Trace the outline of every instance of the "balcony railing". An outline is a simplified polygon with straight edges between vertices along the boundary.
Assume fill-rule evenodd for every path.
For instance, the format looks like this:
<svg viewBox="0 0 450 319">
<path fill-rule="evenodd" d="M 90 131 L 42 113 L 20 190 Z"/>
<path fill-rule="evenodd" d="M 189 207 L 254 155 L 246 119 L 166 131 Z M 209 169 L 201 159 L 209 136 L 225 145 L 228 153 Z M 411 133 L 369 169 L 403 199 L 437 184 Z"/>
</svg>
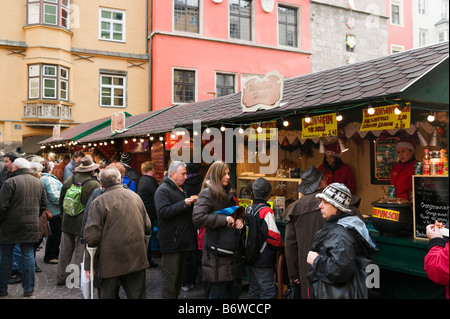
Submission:
<svg viewBox="0 0 450 319">
<path fill-rule="evenodd" d="M 59 102 L 55 103 L 51 103 L 38 101 L 39 102 L 25 102 L 24 107 L 24 120 L 30 124 L 34 125 L 38 125 L 45 126 L 52 125 L 61 121 L 72 121 L 72 106 L 68 104 Z"/>
</svg>

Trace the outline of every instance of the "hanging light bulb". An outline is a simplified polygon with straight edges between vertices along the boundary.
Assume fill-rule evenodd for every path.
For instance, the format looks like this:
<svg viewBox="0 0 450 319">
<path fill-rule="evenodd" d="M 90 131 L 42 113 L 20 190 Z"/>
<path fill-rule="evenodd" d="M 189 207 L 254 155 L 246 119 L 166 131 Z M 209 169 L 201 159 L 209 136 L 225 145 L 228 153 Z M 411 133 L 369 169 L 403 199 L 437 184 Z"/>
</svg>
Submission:
<svg viewBox="0 0 450 319">
<path fill-rule="evenodd" d="M 282 118 L 282 120 L 281 118 L 283 126 L 287 127 L 288 125 L 289 127 L 289 121 L 285 119 Z"/>
<path fill-rule="evenodd" d="M 427 116 L 427 120 L 430 122 L 432 122 L 436 119 L 435 118 L 434 110 L 432 110 L 430 114 Z"/>
<path fill-rule="evenodd" d="M 194 136 L 197 136 L 199 134 L 197 130 L 196 129 L 193 133 Z"/>
<path fill-rule="evenodd" d="M 153 141 L 154 140 L 154 136 L 150 136 L 150 140 Z"/>
<path fill-rule="evenodd" d="M 161 141 L 163 141 L 164 137 L 163 139 L 163 136 L 160 136 L 159 139 Z"/>
<path fill-rule="evenodd" d="M 135 142 L 136 142 L 136 138 L 134 137 L 132 141 Z"/>
<path fill-rule="evenodd" d="M 375 111 L 370 102 L 368 102 L 368 113 L 369 115 L 373 115 L 375 112 Z"/>
<path fill-rule="evenodd" d="M 394 112 L 396 115 L 400 115 L 402 111 L 401 111 L 400 107 L 396 107 L 394 111 Z"/>
<path fill-rule="evenodd" d="M 339 137 L 338 141 L 341 152 L 342 153 L 348 151 L 349 148 L 344 144 L 340 138 Z"/>
<path fill-rule="evenodd" d="M 222 122 L 220 129 L 223 133 L 226 129 L 223 123 Z"/>
<path fill-rule="evenodd" d="M 419 130 L 417 130 L 417 133 L 419 140 L 421 146 L 424 147 L 428 145 L 428 143 L 423 136 Z"/>
<path fill-rule="evenodd" d="M 343 117 L 341 113 L 336 109 L 335 114 L 336 112 L 336 120 L 339 122 L 343 120 Z"/>
<path fill-rule="evenodd" d="M 242 125 L 241 123 L 239 130 L 239 134 L 243 134 L 244 132 L 244 130 Z"/>
<path fill-rule="evenodd" d="M 114 140 L 111 140 L 110 143 L 113 144 L 115 143 Z"/>
<path fill-rule="evenodd" d="M 126 138 L 124 141 L 125 144 L 128 144 L 128 140 Z"/>
<path fill-rule="evenodd" d="M 324 154 L 325 152 L 325 147 L 324 143 L 322 139 L 321 138 L 319 142 L 320 144 L 319 149 L 319 153 Z"/>
<path fill-rule="evenodd" d="M 143 143 L 144 141 L 144 139 L 142 138 L 140 138 L 140 142 Z"/>
<path fill-rule="evenodd" d="M 430 146 L 438 146 L 437 130 L 438 129 L 434 128 L 432 136 L 430 143 Z"/>
<path fill-rule="evenodd" d="M 211 131 L 209 127 L 207 125 L 205 131 L 205 132 L 209 134 Z"/>
<path fill-rule="evenodd" d="M 260 121 L 257 129 L 257 132 L 260 133 L 262 132 L 262 124 Z"/>
<path fill-rule="evenodd" d="M 311 118 L 309 114 L 309 113 L 310 112 L 306 113 L 305 119 L 304 119 L 306 123 L 310 123 L 311 122 Z"/>
</svg>

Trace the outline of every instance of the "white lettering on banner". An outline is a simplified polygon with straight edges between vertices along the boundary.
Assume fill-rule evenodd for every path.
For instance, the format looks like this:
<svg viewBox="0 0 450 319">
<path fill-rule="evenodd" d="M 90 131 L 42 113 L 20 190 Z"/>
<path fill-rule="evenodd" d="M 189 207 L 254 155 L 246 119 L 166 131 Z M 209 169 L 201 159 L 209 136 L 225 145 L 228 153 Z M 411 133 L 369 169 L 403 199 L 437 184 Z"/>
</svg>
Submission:
<svg viewBox="0 0 450 319">
<path fill-rule="evenodd" d="M 65 283 L 67 288 L 80 288 L 80 269 L 79 265 L 72 264 L 68 264 L 65 270 L 65 271 L 70 273 L 66 279 Z"/>
</svg>

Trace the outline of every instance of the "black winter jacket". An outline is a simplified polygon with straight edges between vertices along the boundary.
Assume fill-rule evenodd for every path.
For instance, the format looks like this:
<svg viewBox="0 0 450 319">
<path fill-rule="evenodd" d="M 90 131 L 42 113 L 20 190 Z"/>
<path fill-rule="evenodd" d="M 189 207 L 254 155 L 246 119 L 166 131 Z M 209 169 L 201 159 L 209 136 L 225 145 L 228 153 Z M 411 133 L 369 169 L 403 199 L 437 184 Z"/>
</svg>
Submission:
<svg viewBox="0 0 450 319">
<path fill-rule="evenodd" d="M 139 184 L 137 188 L 137 193 L 141 198 L 144 203 L 148 215 L 151 221 L 155 220 L 157 216 L 154 198 L 156 191 L 158 187 L 158 181 L 152 176 L 147 175 L 143 175 L 139 180 Z"/>
<path fill-rule="evenodd" d="M 192 215 L 193 207 L 185 205 L 185 200 L 188 196 L 184 191 L 180 190 L 178 186 L 168 177 L 164 177 L 163 181 L 156 191 L 155 196 L 155 203 L 159 228 L 158 235 L 161 253 L 169 253 L 195 250 L 197 247 L 195 229 L 192 219 Z"/>
<path fill-rule="evenodd" d="M 346 289 L 360 287 L 367 289 L 365 282 L 359 282 L 353 287 L 345 284 L 352 280 L 356 273 L 359 266 L 358 259 L 363 259 L 368 260 L 378 251 L 362 221 L 355 215 L 343 213 L 342 214 L 331 216 L 325 224 L 324 228 L 320 230 L 315 234 L 312 245 L 311 250 L 317 252 L 319 255 L 311 266 L 307 278 L 311 284 L 310 291 L 313 298 L 316 297 L 320 280 L 324 283 L 343 287 L 339 293 L 343 296 L 354 295 Z M 327 298 L 340 298 L 340 295 L 321 296 Z M 358 226 L 357 227 L 349 226 L 347 220 Z"/>
<path fill-rule="evenodd" d="M 32 175 L 30 170 L 22 168 L 10 174 L 11 175 L 4 183 L 0 191 L 0 243 L 5 243 L 9 244 L 18 243 L 31 243 L 39 241 L 39 216 L 43 213 L 47 206 L 46 201 L 46 193 L 42 181 Z"/>
</svg>

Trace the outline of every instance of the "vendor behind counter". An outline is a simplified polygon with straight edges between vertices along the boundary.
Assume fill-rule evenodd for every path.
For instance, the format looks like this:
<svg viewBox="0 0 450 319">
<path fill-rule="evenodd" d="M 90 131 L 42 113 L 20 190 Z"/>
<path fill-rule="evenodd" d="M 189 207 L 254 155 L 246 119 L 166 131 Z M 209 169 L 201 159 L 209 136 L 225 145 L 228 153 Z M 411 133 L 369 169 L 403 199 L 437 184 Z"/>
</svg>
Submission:
<svg viewBox="0 0 450 319">
<path fill-rule="evenodd" d="M 414 175 L 415 167 L 416 160 L 414 156 L 415 152 L 415 145 L 412 141 L 408 140 L 400 140 L 396 145 L 396 151 L 399 162 L 394 165 L 391 170 L 390 180 L 390 184 L 395 186 L 396 193 L 396 197 L 399 198 L 410 199 L 412 196 L 412 175 Z"/>
</svg>

